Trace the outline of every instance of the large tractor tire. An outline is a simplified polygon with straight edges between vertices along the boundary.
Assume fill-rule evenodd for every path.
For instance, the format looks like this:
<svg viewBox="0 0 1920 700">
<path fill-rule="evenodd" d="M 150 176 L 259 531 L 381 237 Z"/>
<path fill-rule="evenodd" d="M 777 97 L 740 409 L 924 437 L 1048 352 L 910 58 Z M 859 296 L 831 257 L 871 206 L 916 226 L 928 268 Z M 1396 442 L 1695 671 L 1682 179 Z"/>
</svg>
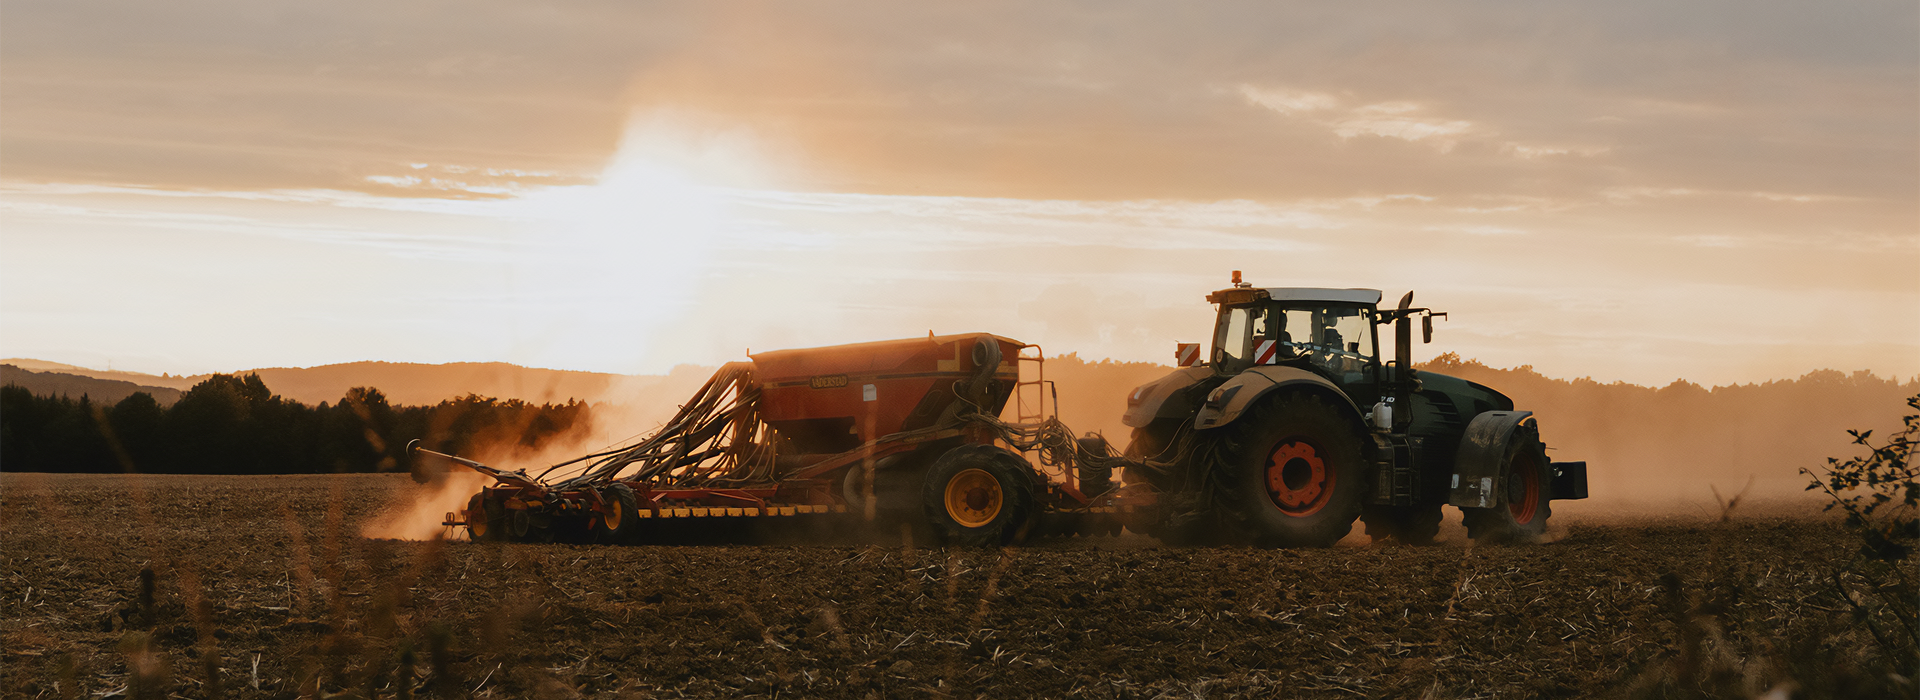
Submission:
<svg viewBox="0 0 1920 700">
<path fill-rule="evenodd" d="M 1477 542 L 1523 544 L 1539 541 L 1546 531 L 1546 522 L 1551 513 L 1551 466 L 1537 432 L 1531 425 L 1523 425 L 1515 429 L 1509 443 L 1499 481 L 1504 485 L 1506 503 L 1490 508 L 1464 508 L 1463 520 L 1470 537 Z"/>
<path fill-rule="evenodd" d="M 941 456 L 927 472 L 922 491 L 923 509 L 936 536 L 949 544 L 965 546 L 993 546 L 1009 544 L 1023 537 L 1035 512 L 1034 478 L 1026 461 L 1006 450 L 990 445 L 969 444 L 956 447 Z"/>
<path fill-rule="evenodd" d="M 1391 506 L 1369 505 L 1362 509 L 1360 517 L 1365 526 L 1366 534 L 1376 543 L 1391 540 L 1405 545 L 1424 546 L 1433 544 L 1438 534 L 1443 517 L 1441 504 L 1426 504 L 1411 506 Z"/>
<path fill-rule="evenodd" d="M 638 510 L 638 499 L 629 485 L 616 482 L 601 490 L 599 495 L 610 506 L 609 511 L 594 518 L 590 528 L 591 540 L 602 543 L 624 543 L 634 541 L 641 526 Z"/>
<path fill-rule="evenodd" d="M 469 501 L 466 515 L 468 532 L 471 542 L 490 542 L 505 541 L 506 537 L 506 521 L 504 510 L 496 500 L 488 498 L 486 490 L 482 490 L 471 497 Z"/>
<path fill-rule="evenodd" d="M 1366 472 L 1360 433 L 1350 419 L 1316 395 L 1295 393 L 1264 403 L 1236 421 L 1228 438 L 1237 448 L 1224 452 L 1222 469 L 1213 487 L 1231 525 L 1258 547 L 1326 547 L 1346 536 L 1360 512 L 1366 488 Z"/>
</svg>

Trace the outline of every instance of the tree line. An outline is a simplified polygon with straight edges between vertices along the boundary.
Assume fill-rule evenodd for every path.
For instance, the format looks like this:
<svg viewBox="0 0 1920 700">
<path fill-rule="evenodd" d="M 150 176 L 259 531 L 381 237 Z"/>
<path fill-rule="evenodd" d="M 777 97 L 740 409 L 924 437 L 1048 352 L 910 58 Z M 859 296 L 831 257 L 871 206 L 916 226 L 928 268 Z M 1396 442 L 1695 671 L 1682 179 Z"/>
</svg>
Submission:
<svg viewBox="0 0 1920 700">
<path fill-rule="evenodd" d="M 590 428 L 588 404 L 571 400 L 564 404 L 535 404 L 470 395 L 429 406 L 394 406 L 377 388 L 351 388 L 338 403 L 311 406 L 276 395 L 255 375 L 215 375 L 189 389 L 169 408 L 144 391 L 110 404 L 94 403 L 89 397 L 39 396 L 18 385 L 0 386 L 0 472 L 122 472 L 208 474 L 265 474 L 367 472 L 407 470 L 413 463 L 404 453 L 406 444 L 415 438 L 431 449 L 463 455 L 490 448 L 536 449 L 554 440 L 577 436 Z"/>
</svg>

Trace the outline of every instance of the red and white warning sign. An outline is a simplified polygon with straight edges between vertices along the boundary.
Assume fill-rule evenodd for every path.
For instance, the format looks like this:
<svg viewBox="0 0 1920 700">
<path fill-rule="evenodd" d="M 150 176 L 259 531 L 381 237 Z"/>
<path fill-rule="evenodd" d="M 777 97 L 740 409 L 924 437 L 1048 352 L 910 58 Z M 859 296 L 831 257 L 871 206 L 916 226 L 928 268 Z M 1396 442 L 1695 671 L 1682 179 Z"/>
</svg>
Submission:
<svg viewBox="0 0 1920 700">
<path fill-rule="evenodd" d="M 1177 366 L 1182 367 L 1194 366 L 1198 361 L 1201 345 L 1198 343 L 1178 343 L 1176 352 Z"/>
<path fill-rule="evenodd" d="M 1257 345 L 1257 349 L 1254 356 L 1256 365 L 1276 364 L 1277 360 L 1277 343 L 1273 340 L 1260 340 Z"/>
</svg>

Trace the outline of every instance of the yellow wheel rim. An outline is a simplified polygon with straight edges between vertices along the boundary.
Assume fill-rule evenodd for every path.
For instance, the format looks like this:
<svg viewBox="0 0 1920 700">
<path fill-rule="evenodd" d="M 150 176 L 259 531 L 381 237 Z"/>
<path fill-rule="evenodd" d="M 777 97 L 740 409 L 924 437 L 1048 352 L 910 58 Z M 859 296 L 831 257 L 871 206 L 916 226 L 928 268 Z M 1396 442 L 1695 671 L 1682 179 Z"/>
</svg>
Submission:
<svg viewBox="0 0 1920 700">
<path fill-rule="evenodd" d="M 948 515 L 960 525 L 970 528 L 985 526 L 993 521 L 1000 512 L 1003 504 L 1003 494 L 1000 485 L 993 475 L 983 469 L 971 468 L 960 472 L 950 479 L 945 490 L 945 503 Z"/>
<path fill-rule="evenodd" d="M 487 517 L 483 508 L 478 509 L 470 509 L 467 513 L 467 524 L 471 539 L 477 541 L 484 539 L 487 533 Z"/>
<path fill-rule="evenodd" d="M 623 516 L 621 504 L 617 502 L 612 503 L 609 512 L 602 514 L 603 528 L 608 531 L 618 531 L 621 526 Z"/>
</svg>

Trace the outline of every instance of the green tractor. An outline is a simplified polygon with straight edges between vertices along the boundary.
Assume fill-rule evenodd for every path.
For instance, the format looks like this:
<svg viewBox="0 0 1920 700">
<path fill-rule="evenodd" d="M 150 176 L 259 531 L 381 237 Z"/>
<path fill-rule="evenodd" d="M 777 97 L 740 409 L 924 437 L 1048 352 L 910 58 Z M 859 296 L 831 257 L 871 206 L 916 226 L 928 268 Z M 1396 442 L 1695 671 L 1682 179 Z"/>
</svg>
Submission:
<svg viewBox="0 0 1920 700">
<path fill-rule="evenodd" d="M 1544 535 L 1553 500 L 1586 498 L 1586 463 L 1550 461 L 1531 412 L 1516 410 L 1512 399 L 1487 386 L 1411 367 L 1412 323 L 1420 320 L 1424 342 L 1431 342 L 1433 310 L 1413 307 L 1411 291 L 1392 309 L 1380 309 L 1377 289 L 1253 288 L 1233 272 L 1233 286 L 1206 297 L 1219 308 L 1210 358 L 1201 362 L 1198 345 L 1181 345 L 1179 370 L 1130 392 L 1123 422 L 1133 429 L 1119 502 L 1134 504 L 1126 518 L 1128 528 L 1177 543 L 1241 543 L 1273 547 L 1330 546 L 1348 533 L 1357 517 L 1373 539 L 1430 545 L 1438 533 L 1444 504 L 1458 507 L 1471 538 L 1485 542 L 1533 542 Z M 1382 361 L 1380 330 L 1391 327 L 1392 360 Z"/>
</svg>

